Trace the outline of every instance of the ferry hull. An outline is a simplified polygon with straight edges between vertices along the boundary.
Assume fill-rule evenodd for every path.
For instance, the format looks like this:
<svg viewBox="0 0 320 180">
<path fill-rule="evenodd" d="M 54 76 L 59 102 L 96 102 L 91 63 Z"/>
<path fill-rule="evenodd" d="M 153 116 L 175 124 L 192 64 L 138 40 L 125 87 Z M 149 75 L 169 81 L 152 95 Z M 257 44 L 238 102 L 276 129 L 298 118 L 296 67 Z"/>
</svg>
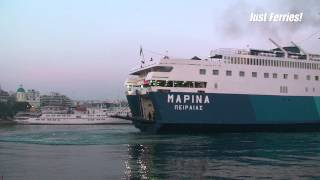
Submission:
<svg viewBox="0 0 320 180">
<path fill-rule="evenodd" d="M 283 96 L 261 95 L 231 94 L 205 93 L 207 94 L 193 93 L 174 93 L 152 92 L 145 95 L 129 95 L 127 97 L 133 116 L 138 120 L 134 121 L 135 126 L 142 131 L 159 132 L 194 132 L 198 131 L 203 132 L 229 132 L 240 131 L 244 132 L 249 131 L 308 131 L 320 129 L 320 97 L 306 96 Z M 143 106 L 143 99 L 149 99 L 154 107 L 153 111 L 145 113 L 146 109 Z"/>
</svg>

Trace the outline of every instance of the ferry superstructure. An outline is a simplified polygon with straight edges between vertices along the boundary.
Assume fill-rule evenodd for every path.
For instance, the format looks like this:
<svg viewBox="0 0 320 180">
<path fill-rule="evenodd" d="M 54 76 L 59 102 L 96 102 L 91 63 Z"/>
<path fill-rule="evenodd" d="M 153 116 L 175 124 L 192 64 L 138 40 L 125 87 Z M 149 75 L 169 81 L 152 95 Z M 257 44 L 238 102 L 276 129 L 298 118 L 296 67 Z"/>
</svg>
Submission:
<svg viewBox="0 0 320 180">
<path fill-rule="evenodd" d="M 320 55 L 308 53 L 292 41 L 292 46 L 282 47 L 271 39 L 270 40 L 277 48 L 269 50 L 249 49 L 219 49 L 211 52 L 209 58 L 201 60 L 198 56 L 191 59 L 172 59 L 166 56 L 158 61 L 150 61 L 131 71 L 130 76 L 125 83 L 127 88 L 126 94 L 136 127 L 143 131 L 152 131 L 156 132 L 167 131 L 180 131 L 207 130 L 211 132 L 218 131 L 249 131 L 272 130 L 292 130 L 320 128 Z"/>
</svg>

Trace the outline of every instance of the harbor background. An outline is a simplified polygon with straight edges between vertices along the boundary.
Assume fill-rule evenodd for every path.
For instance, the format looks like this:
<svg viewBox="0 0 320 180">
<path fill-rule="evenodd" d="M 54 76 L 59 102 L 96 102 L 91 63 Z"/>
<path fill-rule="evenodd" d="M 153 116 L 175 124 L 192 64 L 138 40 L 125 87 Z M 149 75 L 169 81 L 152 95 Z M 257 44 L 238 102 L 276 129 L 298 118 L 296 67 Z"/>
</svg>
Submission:
<svg viewBox="0 0 320 180">
<path fill-rule="evenodd" d="M 17 125 L 13 126 L 0 126 L 0 177 L 7 179 L 128 179 L 132 178 L 141 179 L 198 179 L 205 178 L 228 179 L 320 179 L 320 133 L 227 133 L 205 134 L 186 134 L 154 135 L 141 133 L 131 125 L 54 126 L 32 126 Z"/>
</svg>

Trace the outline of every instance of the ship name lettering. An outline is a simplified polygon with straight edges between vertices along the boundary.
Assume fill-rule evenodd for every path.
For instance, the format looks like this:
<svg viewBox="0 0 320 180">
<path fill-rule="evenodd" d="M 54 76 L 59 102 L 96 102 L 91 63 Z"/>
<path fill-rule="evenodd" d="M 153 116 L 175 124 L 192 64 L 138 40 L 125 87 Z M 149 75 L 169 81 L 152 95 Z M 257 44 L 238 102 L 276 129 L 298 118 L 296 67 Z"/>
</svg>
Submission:
<svg viewBox="0 0 320 180">
<path fill-rule="evenodd" d="M 185 105 L 179 104 L 181 105 L 174 105 L 174 110 L 182 111 L 187 110 L 191 110 L 189 111 L 193 110 L 197 111 L 201 111 L 203 110 L 203 106 L 201 105 Z"/>
<path fill-rule="evenodd" d="M 172 94 L 168 94 L 167 97 L 167 103 L 174 103 L 179 104 L 184 103 L 201 104 L 208 104 L 210 103 L 210 99 L 209 99 L 208 95 L 181 95 L 177 94 L 177 95 Z"/>
</svg>

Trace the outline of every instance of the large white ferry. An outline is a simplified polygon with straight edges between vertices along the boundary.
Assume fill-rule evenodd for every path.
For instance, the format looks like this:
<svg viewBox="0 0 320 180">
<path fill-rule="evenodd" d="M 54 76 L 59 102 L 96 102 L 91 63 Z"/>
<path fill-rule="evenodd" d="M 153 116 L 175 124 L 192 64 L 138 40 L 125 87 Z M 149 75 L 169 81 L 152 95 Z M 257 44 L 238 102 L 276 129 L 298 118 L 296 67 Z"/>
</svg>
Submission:
<svg viewBox="0 0 320 180">
<path fill-rule="evenodd" d="M 144 131 L 179 131 L 207 130 L 211 132 L 220 131 L 240 131 L 281 130 L 320 129 L 320 55 L 307 52 L 292 42 L 292 46 L 284 47 L 269 39 L 277 47 L 271 50 L 249 49 L 219 49 L 211 52 L 209 58 L 203 59 L 196 57 L 189 59 L 172 59 L 166 56 L 158 61 L 150 61 L 131 71 L 130 76 L 125 83 L 127 88 L 126 94 L 133 117 L 135 126 Z"/>
<path fill-rule="evenodd" d="M 63 111 L 56 112 L 58 111 L 51 112 L 47 111 L 40 113 L 35 113 L 25 112 L 19 113 L 15 116 L 14 121 L 19 124 L 37 124 L 60 125 L 77 125 L 100 124 L 131 124 L 131 121 L 116 118 L 110 117 L 120 113 L 116 110 L 104 109 L 99 109 L 93 108 L 95 109 L 89 109 L 84 112 L 74 112 L 70 113 Z M 121 112 L 122 114 L 125 112 Z"/>
</svg>

